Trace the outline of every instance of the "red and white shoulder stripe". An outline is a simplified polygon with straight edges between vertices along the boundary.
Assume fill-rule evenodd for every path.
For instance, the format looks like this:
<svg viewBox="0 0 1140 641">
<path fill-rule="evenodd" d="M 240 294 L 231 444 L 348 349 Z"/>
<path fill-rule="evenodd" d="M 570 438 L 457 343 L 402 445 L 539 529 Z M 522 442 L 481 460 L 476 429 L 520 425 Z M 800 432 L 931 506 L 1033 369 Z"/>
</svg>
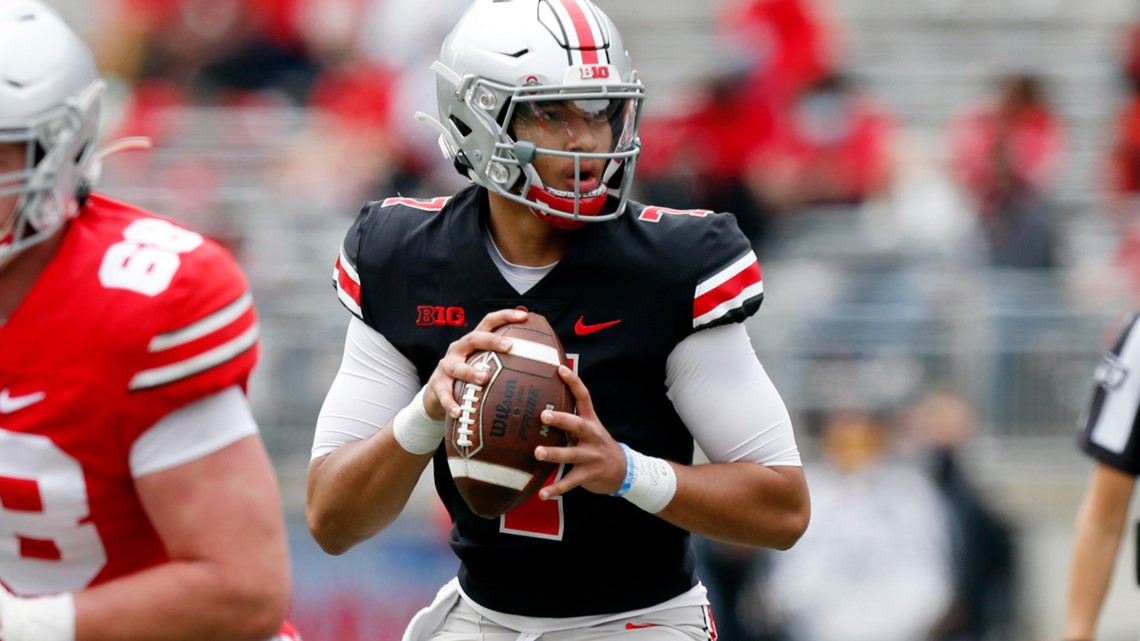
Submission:
<svg viewBox="0 0 1140 641">
<path fill-rule="evenodd" d="M 362 317 L 361 302 L 361 290 L 360 279 L 355 267 L 345 253 L 342 247 L 333 271 L 333 278 L 340 301 L 354 314 L 358 317 Z"/>
<path fill-rule="evenodd" d="M 608 64 L 609 60 L 601 60 L 599 54 L 604 53 L 608 42 L 599 17 L 592 7 L 577 0 L 550 0 L 549 4 L 564 29 L 571 55 L 571 65 L 587 65 Z"/>
<path fill-rule="evenodd" d="M 132 392 L 172 383 L 202 373 L 238 358 L 256 345 L 259 337 L 259 328 L 251 294 L 246 290 L 235 300 L 207 316 L 176 330 L 153 337 L 147 348 L 146 368 L 136 371 L 128 384 Z"/>
<path fill-rule="evenodd" d="M 763 284 L 759 262 L 754 252 L 749 250 L 745 255 L 698 283 L 695 291 L 693 311 L 693 327 L 698 328 L 710 324 L 736 310 L 744 308 L 749 302 L 763 296 Z"/>
</svg>

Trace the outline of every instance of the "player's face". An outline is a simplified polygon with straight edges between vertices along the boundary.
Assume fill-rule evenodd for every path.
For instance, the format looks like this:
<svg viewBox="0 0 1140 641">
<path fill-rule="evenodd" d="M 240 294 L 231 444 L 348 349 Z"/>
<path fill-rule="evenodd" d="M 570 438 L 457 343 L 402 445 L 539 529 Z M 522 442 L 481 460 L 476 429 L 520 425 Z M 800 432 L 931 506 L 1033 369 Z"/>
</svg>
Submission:
<svg viewBox="0 0 1140 641">
<path fill-rule="evenodd" d="M 514 120 L 514 131 L 518 140 L 533 142 L 539 148 L 592 153 L 609 152 L 614 144 L 611 121 L 615 111 L 607 100 L 581 100 L 573 101 L 533 102 L 520 104 Z M 584 193 L 599 187 L 606 160 L 602 159 L 582 159 L 576 176 L 574 158 L 539 153 L 533 163 L 545 185 L 566 191 L 575 191 L 575 179 L 580 180 L 579 189 Z"/>
<path fill-rule="evenodd" d="M 12 220 L 19 197 L 18 193 L 2 195 L 16 184 L 12 181 L 5 181 L 3 177 L 7 174 L 24 170 L 26 160 L 25 147 L 23 143 L 0 143 L 0 243 L 4 242 L 4 236 L 9 232 L 8 228 Z"/>
</svg>

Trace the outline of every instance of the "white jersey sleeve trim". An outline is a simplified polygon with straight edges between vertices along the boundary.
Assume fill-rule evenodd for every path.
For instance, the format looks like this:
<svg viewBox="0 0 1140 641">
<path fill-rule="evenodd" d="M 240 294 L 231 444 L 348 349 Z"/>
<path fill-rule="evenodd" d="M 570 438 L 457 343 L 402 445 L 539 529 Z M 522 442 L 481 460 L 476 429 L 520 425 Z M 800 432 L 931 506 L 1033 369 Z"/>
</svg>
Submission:
<svg viewBox="0 0 1140 641">
<path fill-rule="evenodd" d="M 153 353 L 179 346 L 205 336 L 229 325 L 245 314 L 253 305 L 252 295 L 247 291 L 232 303 L 211 315 L 180 330 L 154 337 L 149 346 L 149 351 Z"/>
<path fill-rule="evenodd" d="M 258 433 L 258 428 L 244 393 L 240 387 L 233 386 L 215 394 L 201 399 L 172 412 L 153 425 L 136 440 L 130 449 L 129 462 L 132 476 L 136 478 L 175 467 L 211 454 L 241 439 Z"/>
<path fill-rule="evenodd" d="M 191 358 L 166 366 L 138 372 L 130 381 L 128 388 L 132 391 L 154 387 L 179 380 L 207 370 L 230 360 L 254 346 L 258 340 L 259 326 L 255 324 L 240 335 L 225 343 Z"/>
<path fill-rule="evenodd" d="M 311 455 L 313 459 L 327 455 L 343 444 L 367 438 L 382 429 L 400 409 L 407 405 L 422 386 L 414 364 L 402 354 L 382 335 L 357 318 L 352 316 L 349 323 L 342 362 L 327 394 L 318 416 Z"/>
<path fill-rule="evenodd" d="M 745 327 L 737 322 L 694 333 L 677 345 L 667 360 L 666 383 L 668 396 L 697 443 L 712 462 L 750 461 L 768 466 L 803 466 L 788 411 L 779 393 L 756 356 Z"/>
</svg>

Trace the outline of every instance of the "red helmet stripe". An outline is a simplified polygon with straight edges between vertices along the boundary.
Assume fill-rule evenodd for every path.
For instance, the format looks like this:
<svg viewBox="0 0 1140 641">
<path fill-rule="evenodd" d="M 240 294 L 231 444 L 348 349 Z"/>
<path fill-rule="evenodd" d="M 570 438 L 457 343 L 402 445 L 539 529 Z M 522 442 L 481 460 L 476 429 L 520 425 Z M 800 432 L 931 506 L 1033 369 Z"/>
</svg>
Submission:
<svg viewBox="0 0 1140 641">
<path fill-rule="evenodd" d="M 571 18 L 578 41 L 579 50 L 582 57 L 582 64 L 599 64 L 599 59 L 597 46 L 587 13 L 577 0 L 561 0 L 562 5 Z"/>
</svg>

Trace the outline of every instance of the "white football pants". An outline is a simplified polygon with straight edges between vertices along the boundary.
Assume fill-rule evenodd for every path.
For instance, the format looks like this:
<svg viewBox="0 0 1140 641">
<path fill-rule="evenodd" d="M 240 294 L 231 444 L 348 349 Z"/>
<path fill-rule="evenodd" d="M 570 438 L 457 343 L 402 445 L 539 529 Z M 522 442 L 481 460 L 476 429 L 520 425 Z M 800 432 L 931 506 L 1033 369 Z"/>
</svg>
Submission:
<svg viewBox="0 0 1140 641">
<path fill-rule="evenodd" d="M 419 612 L 409 625 L 403 637 L 404 641 L 716 641 L 716 633 L 708 606 L 683 606 L 615 620 L 591 626 L 539 633 L 519 631 L 499 625 L 477 612 L 460 597 L 457 590 L 448 590 L 446 585 L 433 603 Z"/>
</svg>

